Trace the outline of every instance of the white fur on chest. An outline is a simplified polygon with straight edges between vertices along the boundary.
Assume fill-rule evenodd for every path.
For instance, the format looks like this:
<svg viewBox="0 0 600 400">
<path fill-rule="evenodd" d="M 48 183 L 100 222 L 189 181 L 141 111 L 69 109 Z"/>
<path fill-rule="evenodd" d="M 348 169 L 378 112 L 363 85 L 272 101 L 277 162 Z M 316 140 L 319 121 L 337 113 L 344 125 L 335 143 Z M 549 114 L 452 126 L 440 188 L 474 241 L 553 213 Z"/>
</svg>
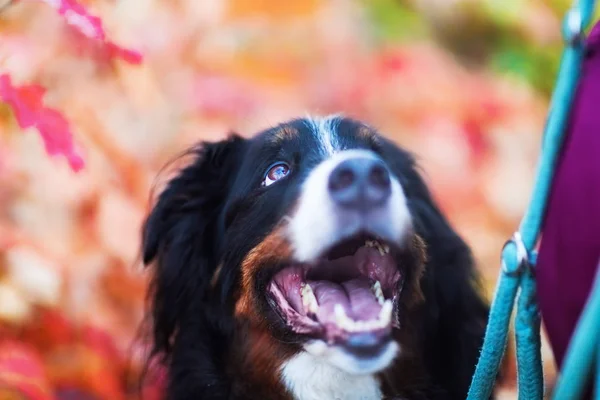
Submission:
<svg viewBox="0 0 600 400">
<path fill-rule="evenodd" d="M 282 368 L 282 378 L 285 385 L 292 394 L 296 400 L 380 400 L 382 396 L 379 381 L 372 375 L 355 375 L 342 371 L 323 360 L 308 353 L 303 352 L 298 354 L 285 363 Z"/>
</svg>

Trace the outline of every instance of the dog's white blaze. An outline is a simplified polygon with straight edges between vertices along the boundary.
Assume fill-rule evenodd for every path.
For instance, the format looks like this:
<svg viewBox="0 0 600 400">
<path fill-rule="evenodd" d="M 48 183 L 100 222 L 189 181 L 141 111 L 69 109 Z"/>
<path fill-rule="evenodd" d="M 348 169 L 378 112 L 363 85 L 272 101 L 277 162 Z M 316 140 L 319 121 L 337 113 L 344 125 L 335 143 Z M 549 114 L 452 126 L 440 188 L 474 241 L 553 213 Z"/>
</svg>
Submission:
<svg viewBox="0 0 600 400">
<path fill-rule="evenodd" d="M 358 361 L 337 346 L 327 346 L 324 342 L 317 340 L 305 345 L 305 352 L 299 353 L 284 364 L 281 370 L 284 384 L 296 400 L 330 400 L 334 399 L 347 400 L 382 400 L 382 394 L 379 382 L 373 374 L 385 368 L 391 363 L 398 353 L 398 345 L 394 342 L 378 357 L 370 360 Z M 350 368 L 352 372 L 345 370 Z M 344 366 L 342 370 L 339 365 Z"/>
<path fill-rule="evenodd" d="M 342 150 L 336 132 L 339 120 L 336 116 L 322 119 L 306 119 L 308 124 L 317 136 L 322 151 L 326 158 L 311 171 L 302 187 L 298 205 L 293 215 L 289 216 L 288 234 L 294 251 L 294 258 L 300 262 L 309 262 L 314 260 L 332 245 L 363 230 L 367 230 L 387 241 L 400 243 L 409 230 L 412 223 L 404 192 L 397 178 L 391 175 L 391 194 L 386 204 L 362 215 L 354 211 L 341 209 L 331 199 L 328 187 L 329 176 L 336 166 L 345 160 L 356 157 L 378 158 L 374 152 L 362 149 Z M 304 346 L 304 351 L 291 358 L 281 368 L 282 380 L 296 400 L 326 400 L 333 399 L 364 400 L 378 400 L 382 398 L 379 382 L 373 374 L 383 370 L 389 366 L 398 355 L 399 344 L 392 340 L 377 357 L 362 359 L 335 345 L 331 346 L 320 340 L 313 340 Z"/>
<path fill-rule="evenodd" d="M 325 117 L 310 117 L 306 118 L 306 122 L 317 137 L 318 141 L 322 150 L 325 155 L 332 155 L 337 151 L 341 150 L 340 145 L 336 131 L 340 120 L 340 116 L 336 115 Z"/>
<path fill-rule="evenodd" d="M 296 211 L 289 219 L 288 233 L 295 253 L 295 258 L 301 262 L 311 262 L 329 247 L 339 241 L 356 233 L 362 229 L 367 229 L 392 242 L 400 242 L 408 231 L 411 224 L 411 219 L 403 189 L 395 177 L 391 176 L 391 195 L 386 205 L 373 210 L 365 217 L 352 212 L 339 209 L 331 199 L 328 189 L 328 180 L 332 171 L 341 162 L 352 157 L 377 157 L 371 150 L 353 149 L 336 153 L 318 165 L 308 176 L 302 187 L 302 191 Z"/>
</svg>

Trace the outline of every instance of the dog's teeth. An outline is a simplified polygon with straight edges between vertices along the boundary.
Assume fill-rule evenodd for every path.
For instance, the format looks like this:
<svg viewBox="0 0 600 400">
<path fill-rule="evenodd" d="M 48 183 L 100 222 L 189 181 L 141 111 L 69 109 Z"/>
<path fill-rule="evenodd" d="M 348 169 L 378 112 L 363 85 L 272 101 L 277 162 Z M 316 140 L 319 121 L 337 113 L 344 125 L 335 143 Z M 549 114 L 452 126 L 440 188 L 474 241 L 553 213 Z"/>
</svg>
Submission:
<svg viewBox="0 0 600 400">
<path fill-rule="evenodd" d="M 335 304 L 334 309 L 334 314 L 336 318 L 336 321 L 344 318 L 346 315 L 342 305 L 340 304 Z"/>
<path fill-rule="evenodd" d="M 346 313 L 344 309 L 340 304 L 336 304 L 334 308 L 335 319 L 338 326 L 348 332 L 356 332 L 363 331 L 368 329 L 368 321 L 355 321 L 349 317 Z"/>
<path fill-rule="evenodd" d="M 391 300 L 385 300 L 381 310 L 377 319 L 365 321 L 354 321 L 347 315 L 342 305 L 337 303 L 334 307 L 334 311 L 335 321 L 338 326 L 348 332 L 359 332 L 384 328 L 391 322 L 393 304 Z"/>
<path fill-rule="evenodd" d="M 371 330 L 373 330 L 379 328 L 380 326 L 379 322 L 376 320 L 372 320 L 365 323 L 366 327 L 366 329 Z"/>
<path fill-rule="evenodd" d="M 347 316 L 345 310 L 341 304 L 336 304 L 334 307 L 334 312 L 336 324 L 340 327 L 350 332 L 354 328 L 355 322 Z"/>
<path fill-rule="evenodd" d="M 373 293 L 377 295 L 381 290 L 381 283 L 379 281 L 375 281 L 372 286 Z"/>
<path fill-rule="evenodd" d="M 390 247 L 381 243 L 377 240 L 366 240 L 365 243 L 365 247 L 376 248 L 377 250 L 382 256 L 389 253 L 390 251 Z"/>
<path fill-rule="evenodd" d="M 385 300 L 382 290 L 381 285 L 379 281 L 376 281 L 373 285 L 371 289 L 376 298 L 380 305 L 383 305 Z"/>
<path fill-rule="evenodd" d="M 380 311 L 378 319 L 379 323 L 383 326 L 387 326 L 391 322 L 393 307 L 393 303 L 390 299 L 384 301 L 384 303 L 381 310 Z"/>
<path fill-rule="evenodd" d="M 375 245 L 374 245 L 377 249 L 380 255 L 382 256 L 386 254 L 385 251 L 384 245 L 377 241 L 374 241 Z"/>
<path fill-rule="evenodd" d="M 311 313 L 316 314 L 319 308 L 317 300 L 311 287 L 308 283 L 303 283 L 301 289 L 301 294 L 303 306 Z"/>
</svg>

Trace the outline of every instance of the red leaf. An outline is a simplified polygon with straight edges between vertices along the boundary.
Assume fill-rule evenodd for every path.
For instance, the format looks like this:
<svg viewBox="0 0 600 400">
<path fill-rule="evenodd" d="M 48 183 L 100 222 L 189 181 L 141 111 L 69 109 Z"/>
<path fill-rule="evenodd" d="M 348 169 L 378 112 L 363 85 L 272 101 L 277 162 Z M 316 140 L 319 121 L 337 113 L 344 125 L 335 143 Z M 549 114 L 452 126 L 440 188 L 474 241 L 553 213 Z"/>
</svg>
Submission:
<svg viewBox="0 0 600 400">
<path fill-rule="evenodd" d="M 114 366 L 121 362 L 121 354 L 117 348 L 112 337 L 105 331 L 97 327 L 87 324 L 82 328 L 81 337 L 84 346 L 85 346 L 90 350 L 94 352 Z"/>
<path fill-rule="evenodd" d="M 68 24 L 72 26 L 79 32 L 90 39 L 95 40 L 101 43 L 110 57 L 119 58 L 133 64 L 138 64 L 142 62 L 143 57 L 139 52 L 121 47 L 107 39 L 102 23 L 101 19 L 89 13 L 83 5 L 74 0 L 41 0 L 49 5 L 56 10 L 65 20 Z"/>
<path fill-rule="evenodd" d="M 39 132 L 43 140 L 47 153 L 52 156 L 60 154 L 66 157 L 72 169 L 77 171 L 84 167 L 84 162 L 81 156 L 77 153 L 73 141 L 73 136 L 68 121 L 56 110 L 44 106 L 43 99 L 46 90 L 38 85 L 13 86 L 10 77 L 3 73 L 0 77 L 0 99 L 12 107 L 17 121 L 21 128 L 35 127 Z"/>
<path fill-rule="evenodd" d="M 12 391 L 23 395 L 24 398 L 34 400 L 50 400 L 53 398 L 46 377 L 41 359 L 35 351 L 22 343 L 9 341 L 4 341 L 0 343 L 0 397 Z M 10 394 L 8 398 L 15 397 Z M 8 391 L 3 393 L 4 390 Z"/>
<path fill-rule="evenodd" d="M 21 339 L 31 344 L 43 353 L 48 351 L 55 347 L 69 344 L 74 342 L 76 332 L 72 322 L 66 316 L 61 310 L 40 308 L 31 322 L 22 327 L 20 334 Z"/>
</svg>

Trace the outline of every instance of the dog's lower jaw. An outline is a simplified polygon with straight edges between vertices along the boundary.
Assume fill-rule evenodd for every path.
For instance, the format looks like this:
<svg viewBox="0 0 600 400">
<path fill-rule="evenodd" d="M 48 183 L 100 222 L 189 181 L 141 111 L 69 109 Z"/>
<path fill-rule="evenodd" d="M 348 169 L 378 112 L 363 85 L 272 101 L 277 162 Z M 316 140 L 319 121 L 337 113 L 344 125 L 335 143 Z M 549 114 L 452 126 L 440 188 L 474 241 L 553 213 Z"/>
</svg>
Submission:
<svg viewBox="0 0 600 400">
<path fill-rule="evenodd" d="M 394 341 L 390 342 L 378 356 L 368 360 L 359 360 L 354 357 L 338 346 L 329 346 L 318 339 L 305 344 L 303 352 L 297 354 L 285 362 L 281 370 L 281 374 L 284 384 L 295 400 L 314 400 L 337 399 L 360 400 L 378 400 L 382 398 L 382 391 L 379 379 L 374 375 L 389 366 L 394 360 L 398 353 L 398 344 Z"/>
<path fill-rule="evenodd" d="M 304 347 L 307 353 L 333 366 L 350 375 L 361 376 L 378 373 L 390 366 L 390 365 L 397 356 L 399 347 L 397 343 L 392 340 L 383 347 L 379 353 L 367 359 L 360 359 L 350 354 L 343 348 L 337 345 L 329 346 L 321 340 L 314 340 L 307 343 Z"/>
</svg>

